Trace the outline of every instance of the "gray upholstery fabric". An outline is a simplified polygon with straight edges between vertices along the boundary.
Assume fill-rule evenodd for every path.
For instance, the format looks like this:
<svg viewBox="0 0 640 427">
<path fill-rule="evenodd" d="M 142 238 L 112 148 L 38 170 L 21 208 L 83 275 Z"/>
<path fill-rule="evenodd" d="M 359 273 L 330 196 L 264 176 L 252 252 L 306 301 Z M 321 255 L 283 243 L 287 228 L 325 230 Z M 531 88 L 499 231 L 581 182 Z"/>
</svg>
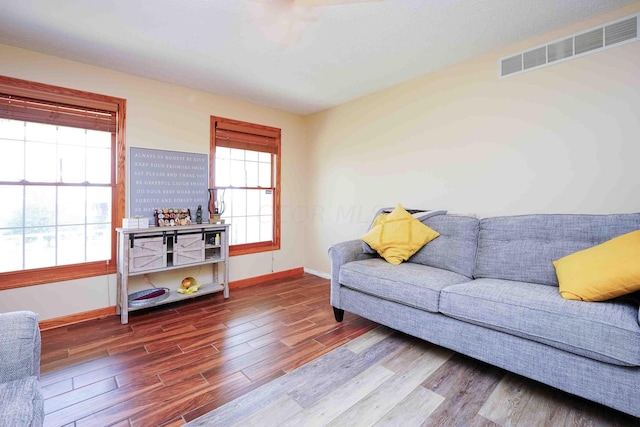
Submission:
<svg viewBox="0 0 640 427">
<path fill-rule="evenodd" d="M 18 311 L 20 312 L 0 313 L 0 424 L 10 426 L 42 426 L 44 419 L 44 401 L 38 385 L 40 370 L 41 338 L 36 314 L 28 311 Z"/>
<path fill-rule="evenodd" d="M 488 363 L 541 382 L 565 391 L 608 406 L 640 418 L 640 369 L 605 363 L 546 345 L 538 342 L 476 325 L 439 314 L 429 312 L 372 296 L 347 288 L 343 287 L 341 299 L 345 310 L 354 313 L 390 327 Z"/>
<path fill-rule="evenodd" d="M 30 376 L 25 378 L 2 383 L 0 383 L 0 425 L 7 426 L 38 426 L 43 424 L 43 412 L 36 409 L 42 406 L 42 398 L 38 389 L 38 379 L 34 376 Z"/>
<path fill-rule="evenodd" d="M 492 279 L 478 279 L 471 282 L 450 286 L 443 289 L 440 298 L 440 312 L 451 317 L 539 342 L 564 350 L 609 363 L 630 366 L 640 366 L 640 345 L 629 345 L 629 343 L 640 343 L 640 327 L 637 322 L 638 305 L 629 301 L 604 302 L 598 303 L 564 300 L 554 287 L 538 284 Z"/>
<path fill-rule="evenodd" d="M 449 270 L 472 278 L 474 272 L 479 223 L 477 218 L 455 215 L 441 215 L 428 218 L 422 222 L 437 232 L 441 235 L 430 242 L 411 257 L 408 261 L 433 267 Z"/>
<path fill-rule="evenodd" d="M 328 251 L 331 262 L 331 296 L 330 300 L 332 307 L 341 308 L 339 287 L 340 289 L 339 274 L 341 266 L 349 262 L 360 260 L 373 258 L 377 255 L 366 254 L 362 252 L 361 240 L 350 240 L 352 241 L 341 242 L 331 246 Z"/>
<path fill-rule="evenodd" d="M 537 283 L 557 286 L 558 282 L 552 262 L 571 253 L 597 245 L 620 235 L 640 229 L 640 213 L 628 214 L 598 215 L 529 215 L 486 218 L 480 221 L 480 228 L 476 266 L 474 274 L 475 278 L 492 278 Z"/>
<path fill-rule="evenodd" d="M 40 370 L 40 363 L 41 341 L 36 313 L 23 311 L 0 313 L 0 353 L 0 383 L 32 376 L 39 376 Z"/>
<path fill-rule="evenodd" d="M 445 286 L 465 282 L 471 279 L 450 271 L 407 262 L 397 265 L 393 265 L 380 258 L 372 259 L 347 263 L 340 268 L 339 281 L 342 285 L 370 294 L 433 312 L 438 312 L 440 290 Z"/>
</svg>

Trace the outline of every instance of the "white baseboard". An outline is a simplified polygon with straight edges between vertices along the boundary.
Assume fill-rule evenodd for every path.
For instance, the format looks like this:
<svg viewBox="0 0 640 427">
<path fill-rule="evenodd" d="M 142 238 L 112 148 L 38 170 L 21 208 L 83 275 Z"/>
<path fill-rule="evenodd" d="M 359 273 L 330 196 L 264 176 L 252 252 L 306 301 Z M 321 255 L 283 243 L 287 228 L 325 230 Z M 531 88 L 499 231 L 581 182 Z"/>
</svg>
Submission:
<svg viewBox="0 0 640 427">
<path fill-rule="evenodd" d="M 306 266 L 304 269 L 305 274 L 306 273 L 307 273 L 326 279 L 331 279 L 331 275 L 328 273 L 323 272 L 307 268 Z"/>
</svg>

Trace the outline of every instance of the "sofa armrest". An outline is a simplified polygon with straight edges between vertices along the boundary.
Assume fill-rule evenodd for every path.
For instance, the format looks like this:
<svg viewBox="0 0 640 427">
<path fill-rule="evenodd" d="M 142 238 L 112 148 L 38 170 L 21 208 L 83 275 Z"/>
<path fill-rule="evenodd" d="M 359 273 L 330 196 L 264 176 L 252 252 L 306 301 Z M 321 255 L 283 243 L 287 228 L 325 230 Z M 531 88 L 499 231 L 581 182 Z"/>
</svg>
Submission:
<svg viewBox="0 0 640 427">
<path fill-rule="evenodd" d="M 6 382 L 33 376 L 39 377 L 40 372 L 41 340 L 37 314 L 27 311 L 18 311 L 6 313 L 0 313 L 0 383 Z"/>
<path fill-rule="evenodd" d="M 377 257 L 377 254 L 368 254 L 363 252 L 361 240 L 350 240 L 332 245 L 329 249 L 329 255 L 331 262 L 331 305 L 336 308 L 341 308 L 339 294 L 339 272 L 342 265 L 354 261 L 368 259 Z"/>
</svg>

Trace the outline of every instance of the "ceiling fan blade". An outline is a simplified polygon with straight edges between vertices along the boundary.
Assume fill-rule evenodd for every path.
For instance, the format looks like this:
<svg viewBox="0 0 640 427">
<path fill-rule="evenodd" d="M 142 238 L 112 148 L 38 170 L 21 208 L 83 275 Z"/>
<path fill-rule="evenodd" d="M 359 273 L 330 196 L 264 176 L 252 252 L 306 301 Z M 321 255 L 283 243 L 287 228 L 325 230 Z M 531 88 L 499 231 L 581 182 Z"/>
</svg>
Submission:
<svg viewBox="0 0 640 427">
<path fill-rule="evenodd" d="M 322 7 L 375 2 L 381 2 L 385 0 L 250 0 L 250 4 L 257 6 L 249 8 L 256 26 L 266 38 L 276 42 L 282 47 L 288 47 L 297 43 L 301 38 L 306 28 L 317 20 L 322 12 Z"/>
<path fill-rule="evenodd" d="M 296 5 L 310 7 L 338 6 L 342 5 L 360 3 L 366 3 L 381 2 L 385 0 L 291 0 Z"/>
</svg>

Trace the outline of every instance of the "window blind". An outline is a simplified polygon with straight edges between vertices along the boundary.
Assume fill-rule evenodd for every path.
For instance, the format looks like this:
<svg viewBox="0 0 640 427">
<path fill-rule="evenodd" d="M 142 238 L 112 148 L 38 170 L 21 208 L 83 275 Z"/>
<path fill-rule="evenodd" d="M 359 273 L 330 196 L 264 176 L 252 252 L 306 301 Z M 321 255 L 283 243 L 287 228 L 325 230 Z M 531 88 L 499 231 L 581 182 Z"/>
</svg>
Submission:
<svg viewBox="0 0 640 427">
<path fill-rule="evenodd" d="M 231 123 L 221 122 L 216 122 L 215 138 L 215 142 L 217 146 L 262 152 L 278 155 L 278 142 L 279 132 L 261 128 L 255 128 Z"/>
<path fill-rule="evenodd" d="M 59 103 L 37 100 L 19 96 L 0 93 L 0 118 L 79 128 L 115 133 L 117 126 L 116 112 L 63 104 Z"/>
</svg>

